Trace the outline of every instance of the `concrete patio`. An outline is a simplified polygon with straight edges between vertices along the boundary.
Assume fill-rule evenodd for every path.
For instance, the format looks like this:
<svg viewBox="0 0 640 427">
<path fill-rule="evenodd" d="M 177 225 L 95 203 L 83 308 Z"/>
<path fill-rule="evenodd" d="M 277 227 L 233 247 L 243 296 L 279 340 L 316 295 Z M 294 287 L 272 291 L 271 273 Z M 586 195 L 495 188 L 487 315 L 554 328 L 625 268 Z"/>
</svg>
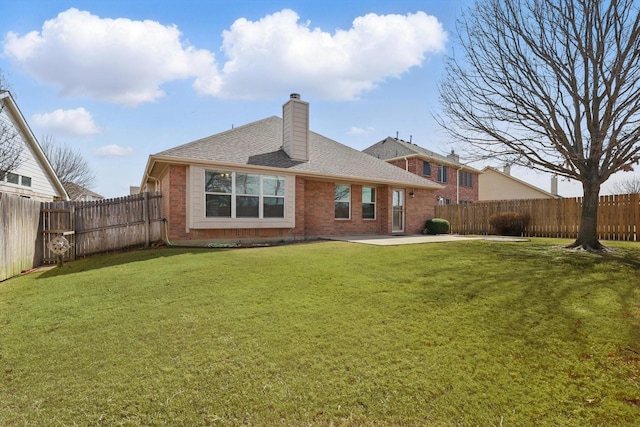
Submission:
<svg viewBox="0 0 640 427">
<path fill-rule="evenodd" d="M 458 241 L 483 240 L 487 236 L 463 236 L 451 234 L 445 235 L 363 235 L 341 236 L 325 236 L 324 239 L 373 245 L 386 246 L 412 244 L 434 243 Z"/>
</svg>

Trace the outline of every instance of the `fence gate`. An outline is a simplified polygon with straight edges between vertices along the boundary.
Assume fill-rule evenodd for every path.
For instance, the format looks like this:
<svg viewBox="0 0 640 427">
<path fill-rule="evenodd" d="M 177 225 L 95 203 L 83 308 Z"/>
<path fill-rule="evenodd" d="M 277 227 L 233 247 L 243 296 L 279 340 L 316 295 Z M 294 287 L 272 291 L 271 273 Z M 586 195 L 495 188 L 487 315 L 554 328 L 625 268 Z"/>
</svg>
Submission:
<svg viewBox="0 0 640 427">
<path fill-rule="evenodd" d="M 49 241 L 61 235 L 69 241 L 70 248 L 63 260 L 74 260 L 92 255 L 136 247 L 147 247 L 153 242 L 162 240 L 162 193 L 142 193 L 119 198 L 82 202 L 77 201 L 57 202 L 46 202 L 41 205 L 42 263 L 53 263 L 57 261 L 56 255 L 48 247 Z"/>
<path fill-rule="evenodd" d="M 54 202 L 50 203 L 44 203 L 41 212 L 42 240 L 42 261 L 46 264 L 57 262 L 57 255 L 49 249 L 49 242 L 53 239 L 59 236 L 63 236 L 69 241 L 70 247 L 63 259 L 66 260 L 75 260 L 75 247 L 74 210 L 73 204 L 66 202 Z"/>
</svg>

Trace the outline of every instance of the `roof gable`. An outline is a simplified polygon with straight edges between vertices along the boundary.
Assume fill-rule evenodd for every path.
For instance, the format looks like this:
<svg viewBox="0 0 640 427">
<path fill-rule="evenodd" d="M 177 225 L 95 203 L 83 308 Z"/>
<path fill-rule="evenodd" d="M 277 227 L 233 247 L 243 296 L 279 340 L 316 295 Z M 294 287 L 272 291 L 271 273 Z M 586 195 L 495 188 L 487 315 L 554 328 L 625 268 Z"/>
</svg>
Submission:
<svg viewBox="0 0 640 427">
<path fill-rule="evenodd" d="M 527 182 L 517 178 L 509 174 L 503 172 L 491 166 L 487 166 L 482 170 L 483 174 L 494 174 L 504 180 L 508 180 L 520 186 L 529 190 L 536 192 L 545 197 L 550 198 L 554 198 L 558 199 L 563 197 L 556 194 L 551 193 L 544 190 Z"/>
<path fill-rule="evenodd" d="M 0 108 L 10 122 L 10 125 L 17 131 L 20 136 L 22 141 L 32 157 L 28 159 L 32 163 L 34 168 L 37 167 L 49 182 L 51 186 L 51 191 L 57 196 L 67 201 L 68 195 L 50 163 L 35 137 L 12 96 L 9 91 L 0 91 Z"/>
</svg>

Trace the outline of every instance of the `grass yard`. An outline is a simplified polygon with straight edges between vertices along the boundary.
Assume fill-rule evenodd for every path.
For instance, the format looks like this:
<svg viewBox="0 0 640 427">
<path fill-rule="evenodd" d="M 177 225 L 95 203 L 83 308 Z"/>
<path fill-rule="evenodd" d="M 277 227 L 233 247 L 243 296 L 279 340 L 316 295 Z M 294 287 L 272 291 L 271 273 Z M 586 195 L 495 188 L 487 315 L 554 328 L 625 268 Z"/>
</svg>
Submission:
<svg viewBox="0 0 640 427">
<path fill-rule="evenodd" d="M 223 250 L 171 249 L 144 250 L 82 260 L 0 283 L 0 426 L 310 425 L 619 426 L 640 424 L 640 244 L 607 243 L 618 250 L 607 257 L 566 251 L 556 246 L 569 241 L 537 239 L 527 243 L 477 241 L 382 247 L 336 242 L 323 242 L 264 248 Z"/>
</svg>

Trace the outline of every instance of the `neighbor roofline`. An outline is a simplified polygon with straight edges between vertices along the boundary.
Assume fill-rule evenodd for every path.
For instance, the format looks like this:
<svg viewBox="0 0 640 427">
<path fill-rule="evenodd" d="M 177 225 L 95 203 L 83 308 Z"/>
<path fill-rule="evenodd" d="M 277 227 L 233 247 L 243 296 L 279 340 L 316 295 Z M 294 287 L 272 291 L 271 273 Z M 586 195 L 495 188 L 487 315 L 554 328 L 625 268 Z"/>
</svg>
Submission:
<svg viewBox="0 0 640 427">
<path fill-rule="evenodd" d="M 445 188 L 441 185 L 423 178 L 419 177 L 425 181 L 425 184 L 414 183 L 406 181 L 402 181 L 385 179 L 376 179 L 363 176 L 356 176 L 336 174 L 330 174 L 318 172 L 294 170 L 289 170 L 282 168 L 267 166 L 241 164 L 232 162 L 209 161 L 200 159 L 166 156 L 151 155 L 148 160 L 144 175 L 141 184 L 142 189 L 148 178 L 152 176 L 150 173 L 156 163 L 164 163 L 184 165 L 188 166 L 192 165 L 205 167 L 210 166 L 247 169 L 259 171 L 271 172 L 279 174 L 310 177 L 335 180 L 340 181 L 356 181 L 365 183 L 369 183 L 395 185 L 406 187 L 430 189 L 435 190 Z"/>
<path fill-rule="evenodd" d="M 426 154 L 418 153 L 411 154 L 403 156 L 398 156 L 383 160 L 388 162 L 392 161 L 401 160 L 412 158 L 422 158 L 437 161 L 464 171 L 473 172 L 479 174 L 483 173 L 482 171 L 471 167 L 461 163 L 457 163 L 449 160 L 446 160 L 440 157 L 431 156 Z"/>
<path fill-rule="evenodd" d="M 504 173 L 496 168 L 490 166 L 486 166 L 488 167 L 483 168 L 483 173 L 489 169 L 505 177 L 509 178 L 514 181 L 519 183 L 555 199 L 559 199 L 563 198 L 562 196 L 548 192 L 542 189 L 527 182 L 517 178 L 509 174 Z"/>
</svg>

